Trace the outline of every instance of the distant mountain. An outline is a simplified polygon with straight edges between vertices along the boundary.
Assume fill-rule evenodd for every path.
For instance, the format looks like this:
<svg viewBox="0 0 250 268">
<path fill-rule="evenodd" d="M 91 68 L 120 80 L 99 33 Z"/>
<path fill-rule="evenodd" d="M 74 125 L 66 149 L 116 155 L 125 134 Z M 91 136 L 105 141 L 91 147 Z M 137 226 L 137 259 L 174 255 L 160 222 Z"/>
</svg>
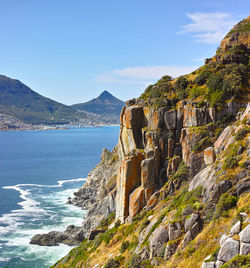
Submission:
<svg viewBox="0 0 250 268">
<path fill-rule="evenodd" d="M 121 111 L 122 107 L 126 104 L 125 103 L 119 99 L 115 97 L 107 91 L 105 89 L 100 95 L 100 96 L 89 101 L 84 103 L 75 104 L 70 107 L 72 107 L 77 110 L 83 111 L 87 111 L 93 113 L 104 116 L 114 116 L 118 118 L 118 121 Z"/>
<path fill-rule="evenodd" d="M 12 79 L 3 75 L 0 75 L 0 113 L 12 116 L 24 122 L 34 124 L 62 124 L 78 121 L 78 119 L 83 118 L 85 115 L 78 112 L 70 106 L 67 106 L 40 95 L 18 80 Z"/>
</svg>

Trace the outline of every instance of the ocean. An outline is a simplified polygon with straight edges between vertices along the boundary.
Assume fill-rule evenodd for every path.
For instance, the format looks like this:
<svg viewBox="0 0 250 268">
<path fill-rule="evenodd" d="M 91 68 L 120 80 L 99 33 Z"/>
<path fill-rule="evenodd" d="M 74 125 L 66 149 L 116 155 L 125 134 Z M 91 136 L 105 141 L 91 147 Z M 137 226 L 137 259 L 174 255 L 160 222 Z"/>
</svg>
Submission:
<svg viewBox="0 0 250 268">
<path fill-rule="evenodd" d="M 96 128 L 92 127 L 79 129 L 36 131 L 20 131 L 0 132 L 0 267 L 19 268 L 43 268 L 48 267 L 67 254 L 72 247 L 64 245 L 49 247 L 43 247 L 29 244 L 31 237 L 38 233 L 44 233 L 54 230 L 63 231 L 70 224 L 80 225 L 84 217 L 85 211 L 72 205 L 66 205 L 68 197 L 73 195 L 76 190 L 83 185 L 88 173 L 100 161 L 100 157 L 103 147 L 112 150 L 118 141 L 119 126 L 109 126 Z"/>
</svg>

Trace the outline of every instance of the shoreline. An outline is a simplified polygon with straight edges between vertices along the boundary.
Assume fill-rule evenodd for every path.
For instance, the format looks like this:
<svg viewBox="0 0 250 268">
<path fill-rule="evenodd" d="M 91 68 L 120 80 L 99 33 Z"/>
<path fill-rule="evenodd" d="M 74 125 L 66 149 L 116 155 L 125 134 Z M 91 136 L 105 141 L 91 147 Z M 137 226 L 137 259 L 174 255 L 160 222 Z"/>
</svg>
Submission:
<svg viewBox="0 0 250 268">
<path fill-rule="evenodd" d="M 0 132 L 4 132 L 19 131 L 40 131 L 57 130 L 61 130 L 78 129 L 89 128 L 91 127 L 96 128 L 100 127 L 115 126 L 120 126 L 120 124 L 103 124 L 101 125 L 86 125 L 79 127 L 75 126 L 71 126 L 67 127 L 67 126 L 62 127 L 56 126 L 54 127 L 44 126 L 36 128 L 34 127 L 33 129 L 32 127 L 28 128 L 24 128 L 8 129 L 0 129 Z"/>
</svg>

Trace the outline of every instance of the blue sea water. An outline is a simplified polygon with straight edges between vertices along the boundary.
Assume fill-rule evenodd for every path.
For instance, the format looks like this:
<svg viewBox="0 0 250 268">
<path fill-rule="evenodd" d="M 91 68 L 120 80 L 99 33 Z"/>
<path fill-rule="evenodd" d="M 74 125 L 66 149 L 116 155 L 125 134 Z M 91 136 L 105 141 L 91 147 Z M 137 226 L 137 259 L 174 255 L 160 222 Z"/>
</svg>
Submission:
<svg viewBox="0 0 250 268">
<path fill-rule="evenodd" d="M 49 247 L 44 247 L 28 244 L 34 234 L 47 232 L 53 230 L 63 231 L 69 224 L 80 225 L 84 217 L 84 211 L 71 205 L 66 205 L 67 198 L 72 195 L 82 185 L 89 171 L 99 162 L 101 151 L 105 147 L 111 150 L 117 144 L 119 127 L 115 126 L 108 127 L 61 130 L 0 132 L 0 267 L 19 268 L 43 268 L 48 267 L 67 254 L 72 247 L 64 245 Z"/>
</svg>

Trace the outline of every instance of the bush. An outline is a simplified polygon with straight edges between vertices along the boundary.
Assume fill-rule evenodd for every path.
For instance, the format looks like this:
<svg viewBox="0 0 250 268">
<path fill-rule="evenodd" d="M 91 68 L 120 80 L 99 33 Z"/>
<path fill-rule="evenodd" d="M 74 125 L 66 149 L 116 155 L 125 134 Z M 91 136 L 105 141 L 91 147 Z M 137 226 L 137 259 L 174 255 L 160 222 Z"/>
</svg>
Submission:
<svg viewBox="0 0 250 268">
<path fill-rule="evenodd" d="M 129 260 L 126 265 L 125 267 L 132 268 L 140 268 L 140 258 L 141 260 L 140 256 L 136 255 L 133 255 Z"/>
<path fill-rule="evenodd" d="M 229 194 L 230 193 L 225 193 L 223 194 L 222 194 L 217 205 L 216 206 L 215 214 L 214 215 L 214 219 L 216 219 L 220 217 L 221 216 L 227 216 L 227 211 L 231 208 L 235 206 L 237 204 L 238 198 L 234 196 Z"/>
<path fill-rule="evenodd" d="M 237 141 L 242 140 L 244 139 L 246 135 L 250 132 L 250 129 L 248 128 L 243 128 L 239 130 L 236 134 L 236 136 L 235 136 Z"/>
<path fill-rule="evenodd" d="M 174 179 L 179 178 L 184 179 L 188 176 L 189 172 L 188 166 L 183 162 L 185 161 L 182 161 L 179 165 L 177 171 L 174 173 L 173 178 Z"/>
<path fill-rule="evenodd" d="M 115 268 L 120 266 L 120 264 L 118 260 L 115 260 L 111 258 L 111 260 L 110 258 L 106 264 L 105 264 L 104 268 Z"/>
<path fill-rule="evenodd" d="M 207 147 L 211 146 L 213 143 L 212 139 L 210 138 L 212 137 L 207 137 L 209 136 L 205 137 L 198 142 L 193 146 L 192 151 L 196 152 L 197 151 L 201 151 L 205 149 Z"/>
<path fill-rule="evenodd" d="M 121 245 L 120 252 L 123 253 L 126 251 L 129 246 L 129 241 L 123 241 Z"/>
<path fill-rule="evenodd" d="M 187 88 L 188 84 L 188 83 L 187 79 L 183 76 L 182 76 L 180 77 L 176 80 L 176 81 L 174 85 L 174 89 L 176 90 L 177 96 L 179 100 L 184 99 L 186 97 L 186 93 L 185 89 Z"/>
<path fill-rule="evenodd" d="M 207 70 L 202 71 L 197 77 L 196 77 L 194 81 L 197 85 L 201 86 L 201 85 L 205 84 L 211 75 L 211 72 Z"/>
<path fill-rule="evenodd" d="M 221 74 L 216 73 L 216 74 L 211 75 L 208 81 L 207 80 L 207 85 L 210 91 L 210 92 L 221 91 L 223 86 L 223 78 Z"/>
</svg>

